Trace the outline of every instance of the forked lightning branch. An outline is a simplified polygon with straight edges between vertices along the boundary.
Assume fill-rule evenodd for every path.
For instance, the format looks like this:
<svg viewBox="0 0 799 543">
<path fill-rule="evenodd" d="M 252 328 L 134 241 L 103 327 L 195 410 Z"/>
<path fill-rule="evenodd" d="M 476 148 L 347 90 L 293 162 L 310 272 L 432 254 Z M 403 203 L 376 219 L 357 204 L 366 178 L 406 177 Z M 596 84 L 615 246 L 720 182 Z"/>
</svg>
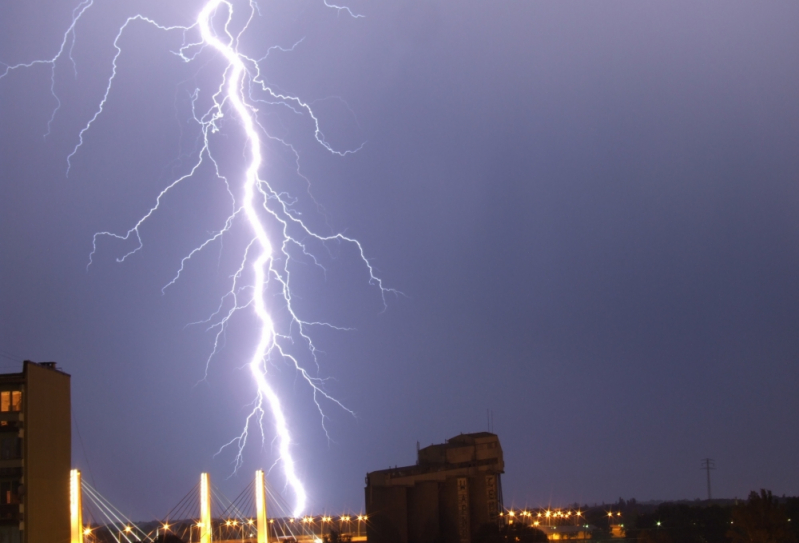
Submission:
<svg viewBox="0 0 799 543">
<path fill-rule="evenodd" d="M 281 359 L 293 366 L 312 392 L 324 426 L 321 401 L 329 401 L 344 407 L 324 390 L 323 383 L 308 366 L 315 366 L 317 352 L 312 333 L 316 327 L 336 327 L 329 323 L 305 320 L 292 299 L 291 262 L 299 255 L 313 257 L 308 239 L 318 246 L 330 243 L 352 244 L 368 275 L 368 283 L 378 291 L 385 306 L 387 292 L 397 292 L 384 286 L 357 240 L 339 233 L 321 234 L 302 221 L 293 207 L 293 197 L 277 190 L 262 174 L 264 141 L 273 141 L 285 146 L 300 159 L 292 145 L 270 134 L 255 105 L 286 106 L 311 121 L 317 143 L 332 154 L 345 155 L 358 149 L 337 150 L 325 140 L 318 119 L 308 101 L 274 90 L 262 75 L 259 59 L 238 49 L 253 20 L 262 15 L 253 0 L 210 0 L 202 6 L 196 18 L 184 26 L 165 26 L 139 13 L 126 19 L 116 34 L 111 72 L 101 101 L 78 134 L 73 150 L 66 158 L 67 174 L 73 157 L 80 152 L 94 122 L 101 116 L 112 95 L 122 52 L 119 39 L 138 25 L 150 25 L 162 31 L 182 33 L 183 44 L 176 53 L 184 62 L 208 65 L 209 58 L 224 60 L 211 86 L 196 89 L 192 98 L 195 105 L 200 94 L 210 98 L 210 108 L 193 114 L 202 145 L 192 166 L 186 174 L 172 179 L 153 199 L 153 204 L 127 232 L 102 231 L 94 235 L 89 262 L 96 256 L 101 238 L 134 243 L 134 248 L 116 261 L 123 262 L 143 247 L 142 225 L 160 211 L 165 195 L 182 183 L 199 175 L 202 165 L 209 162 L 220 179 L 225 183 L 232 211 L 223 224 L 177 264 L 175 276 L 163 289 L 175 283 L 196 254 L 240 231 L 248 232 L 236 272 L 216 311 L 207 321 L 214 332 L 214 346 L 208 361 L 217 353 L 233 314 L 244 312 L 257 322 L 256 345 L 246 363 L 252 378 L 255 403 L 241 430 L 226 446 L 237 447 L 236 466 L 241 464 L 243 451 L 253 432 L 263 443 L 274 437 L 279 463 L 294 499 L 294 516 L 300 515 L 306 505 L 306 491 L 297 474 L 293 457 L 290 416 L 284 412 L 279 393 L 270 382 L 267 363 Z M 93 4 L 93 0 L 84 0 L 75 8 L 58 50 L 52 58 L 6 64 L 0 73 L 0 79 L 22 69 L 43 65 L 51 70 L 51 90 L 57 103 L 47 130 L 61 105 L 56 92 L 56 64 L 75 61 L 72 54 L 81 18 Z M 224 171 L 217 159 L 213 135 L 221 131 L 236 129 L 247 144 L 236 171 Z M 290 347 L 299 342 L 305 346 L 307 362 L 303 362 Z M 322 1 L 325 6 L 358 18 L 350 9 Z M 272 431 L 264 429 L 264 421 L 271 419 Z M 233 116 L 236 122 L 221 122 L 225 116 Z M 242 222 L 247 227 L 234 230 Z"/>
</svg>

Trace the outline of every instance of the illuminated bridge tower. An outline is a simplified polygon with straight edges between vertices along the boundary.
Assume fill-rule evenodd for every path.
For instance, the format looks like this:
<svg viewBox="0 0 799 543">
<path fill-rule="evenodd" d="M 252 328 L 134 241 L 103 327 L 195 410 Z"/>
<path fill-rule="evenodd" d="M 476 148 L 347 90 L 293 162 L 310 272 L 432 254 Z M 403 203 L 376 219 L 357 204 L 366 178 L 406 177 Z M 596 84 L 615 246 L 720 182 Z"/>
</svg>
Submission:
<svg viewBox="0 0 799 543">
<path fill-rule="evenodd" d="M 481 432 L 459 435 L 448 440 L 443 444 L 431 445 L 419 450 L 416 465 L 367 473 L 365 494 L 366 512 L 368 517 L 367 536 L 369 543 L 433 543 L 440 541 L 447 543 L 471 543 L 475 533 L 483 524 L 498 522 L 501 505 L 501 475 L 504 471 L 503 453 L 497 436 L 492 433 Z"/>
<path fill-rule="evenodd" d="M 199 525 L 200 529 L 200 543 L 212 543 L 212 536 L 213 530 L 211 514 L 211 498 L 210 479 L 208 473 L 202 473 L 200 485 L 200 521 Z"/>
<path fill-rule="evenodd" d="M 70 473 L 70 543 L 84 543 L 83 534 L 84 528 L 82 518 L 82 495 L 81 474 L 79 470 L 73 469 Z"/>
<path fill-rule="evenodd" d="M 267 534 L 268 530 L 266 504 L 265 481 L 265 473 L 261 470 L 257 470 L 255 478 L 255 495 L 257 530 L 257 543 L 267 543 Z"/>
</svg>

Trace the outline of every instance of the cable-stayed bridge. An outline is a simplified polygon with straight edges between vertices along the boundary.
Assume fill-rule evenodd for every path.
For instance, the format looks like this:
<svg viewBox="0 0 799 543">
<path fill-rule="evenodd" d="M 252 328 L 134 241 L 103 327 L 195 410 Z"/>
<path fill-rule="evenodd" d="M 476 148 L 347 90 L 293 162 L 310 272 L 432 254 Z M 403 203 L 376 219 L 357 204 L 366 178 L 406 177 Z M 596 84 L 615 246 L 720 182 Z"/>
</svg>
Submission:
<svg viewBox="0 0 799 543">
<path fill-rule="evenodd" d="M 267 503 L 276 511 L 291 511 L 281 495 L 267 484 L 263 471 L 257 471 L 254 478 L 232 501 L 210 482 L 209 474 L 203 473 L 197 485 L 190 489 L 163 518 L 144 522 L 135 522 L 81 478 L 79 470 L 73 470 L 71 476 L 71 543 L 232 543 L 236 542 L 259 543 L 275 542 L 296 543 L 349 542 L 366 541 L 366 515 L 352 514 L 293 517 L 289 516 L 267 517 Z"/>
</svg>

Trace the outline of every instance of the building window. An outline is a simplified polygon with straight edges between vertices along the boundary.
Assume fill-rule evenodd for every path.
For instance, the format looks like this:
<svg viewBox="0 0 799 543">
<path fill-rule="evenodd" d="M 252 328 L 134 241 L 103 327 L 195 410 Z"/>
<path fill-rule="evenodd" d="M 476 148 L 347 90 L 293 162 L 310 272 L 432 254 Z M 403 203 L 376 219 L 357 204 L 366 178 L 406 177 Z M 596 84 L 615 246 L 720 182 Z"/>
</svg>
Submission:
<svg viewBox="0 0 799 543">
<path fill-rule="evenodd" d="M 0 504 L 5 505 L 17 504 L 20 503 L 19 496 L 19 489 L 20 483 L 17 481 L 0 481 Z"/>
<path fill-rule="evenodd" d="M 0 394 L 0 412 L 18 412 L 22 410 L 22 391 L 2 391 Z"/>
<path fill-rule="evenodd" d="M 0 459 L 5 460 L 16 459 L 21 458 L 21 453 L 20 440 L 15 436 L 13 437 L 7 437 L 0 439 Z"/>
</svg>

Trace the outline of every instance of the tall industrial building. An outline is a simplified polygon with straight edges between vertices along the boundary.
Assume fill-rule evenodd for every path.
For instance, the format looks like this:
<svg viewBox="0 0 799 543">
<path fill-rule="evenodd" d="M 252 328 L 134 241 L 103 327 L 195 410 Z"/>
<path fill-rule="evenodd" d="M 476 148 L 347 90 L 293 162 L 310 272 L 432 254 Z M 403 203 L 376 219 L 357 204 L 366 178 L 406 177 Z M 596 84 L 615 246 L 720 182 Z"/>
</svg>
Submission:
<svg viewBox="0 0 799 543">
<path fill-rule="evenodd" d="M 54 362 L 36 363 L 25 360 L 22 373 L 0 374 L 0 543 L 68 543 L 70 539 L 69 492 L 69 478 L 71 456 L 70 376 L 57 369 Z"/>
<path fill-rule="evenodd" d="M 367 535 L 369 543 L 471 543 L 477 530 L 485 523 L 497 523 L 501 505 L 501 475 L 504 471 L 503 453 L 497 436 L 493 433 L 481 432 L 456 436 L 441 444 L 432 445 L 418 450 L 417 465 L 393 468 L 367 473 L 365 497 L 367 518 Z"/>
</svg>

